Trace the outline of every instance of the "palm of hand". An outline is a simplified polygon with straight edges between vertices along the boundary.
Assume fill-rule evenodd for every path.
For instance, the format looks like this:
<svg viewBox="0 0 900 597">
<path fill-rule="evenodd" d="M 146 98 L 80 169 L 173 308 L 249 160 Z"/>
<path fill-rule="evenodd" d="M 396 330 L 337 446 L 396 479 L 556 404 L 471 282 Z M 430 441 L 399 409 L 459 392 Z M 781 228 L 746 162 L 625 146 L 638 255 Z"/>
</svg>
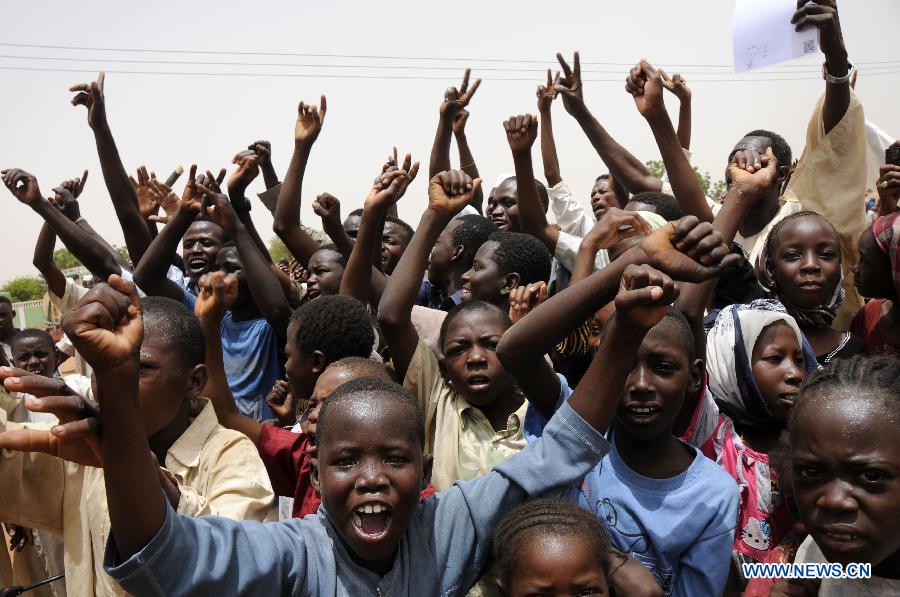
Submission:
<svg viewBox="0 0 900 597">
<path fill-rule="evenodd" d="M 89 466 L 99 468 L 103 467 L 102 453 L 98 437 L 94 436 L 86 437 L 61 437 L 50 434 L 49 442 L 52 449 L 58 458 L 84 466 Z"/>
<path fill-rule="evenodd" d="M 317 114 L 309 113 L 298 116 L 295 128 L 295 139 L 298 141 L 308 141 L 316 138 L 321 130 L 321 120 Z"/>
<path fill-rule="evenodd" d="M 136 188 L 136 196 L 141 214 L 145 217 L 155 214 L 158 210 L 160 204 L 159 195 L 149 186 L 145 185 L 141 185 Z"/>
</svg>

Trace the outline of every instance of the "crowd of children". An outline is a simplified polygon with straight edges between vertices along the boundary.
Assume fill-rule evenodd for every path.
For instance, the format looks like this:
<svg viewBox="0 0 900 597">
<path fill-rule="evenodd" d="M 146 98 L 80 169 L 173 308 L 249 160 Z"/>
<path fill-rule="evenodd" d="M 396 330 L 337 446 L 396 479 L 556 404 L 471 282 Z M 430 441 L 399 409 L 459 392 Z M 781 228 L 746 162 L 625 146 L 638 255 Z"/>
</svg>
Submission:
<svg viewBox="0 0 900 597">
<path fill-rule="evenodd" d="M 106 117 L 105 78 L 73 87 L 73 104 L 86 106 L 106 185 L 131 258 L 121 257 L 82 217 L 77 204 L 88 173 L 43 193 L 35 176 L 16 167 L 1 171 L 8 191 L 44 219 L 33 255 L 66 334 L 58 343 L 44 330 L 16 328 L 11 302 L 0 296 L 0 509 L 5 548 L 0 551 L 0 585 L 26 585 L 65 572 L 65 578 L 34 589 L 40 595 L 738 595 L 899 595 L 900 589 L 900 317 L 894 308 L 900 292 L 900 163 L 880 163 L 878 218 L 866 217 L 866 124 L 833 0 L 799 2 L 792 24 L 818 28 L 826 81 L 798 161 L 781 135 L 752 130 L 728 153 L 723 196 L 706 198 L 689 161 L 691 93 L 684 80 L 642 60 L 627 75 L 625 86 L 657 143 L 667 174 L 660 180 L 606 131 L 587 106 L 578 53 L 537 88 L 537 114 L 514 115 L 503 123 L 515 173 L 484 184 L 465 136 L 468 109 L 481 83 L 466 71 L 460 87 L 446 90 L 429 161 L 427 200 L 416 228 L 398 218 L 396 205 L 418 174 L 420 163 L 394 154 L 381 166 L 361 208 L 341 220 L 340 201 L 325 192 L 312 202 L 322 233 L 299 223 L 305 169 L 326 118 L 327 102 L 299 104 L 290 166 L 280 182 L 267 141 L 256 141 L 235 156 L 232 174 L 191 168 L 181 197 L 143 167 L 128 176 Z M 606 167 L 583 206 L 562 178 L 550 118 L 555 98 L 580 125 Z M 274 263 L 252 220 L 247 187 L 262 172 L 266 190 L 260 196 L 293 260 Z M 796 578 L 787 570 L 761 578 L 754 564 L 871 564 L 867 578 Z M 57 238 L 101 281 L 91 287 L 69 280 L 52 260 Z M 532 149 L 538 138 L 546 185 L 532 171 Z M 670 91 L 681 103 L 675 127 L 662 96 Z M 78 373 L 62 377 L 58 367 L 71 357 Z M 452 140 L 459 148 L 459 170 L 451 167 Z"/>
</svg>

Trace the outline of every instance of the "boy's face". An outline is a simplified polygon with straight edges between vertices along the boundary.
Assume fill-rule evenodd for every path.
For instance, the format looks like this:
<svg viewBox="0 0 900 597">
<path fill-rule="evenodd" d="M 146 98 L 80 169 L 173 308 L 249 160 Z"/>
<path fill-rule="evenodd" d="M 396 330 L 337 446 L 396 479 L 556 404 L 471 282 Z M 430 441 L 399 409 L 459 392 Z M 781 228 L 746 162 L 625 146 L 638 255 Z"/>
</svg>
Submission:
<svg viewBox="0 0 900 597">
<path fill-rule="evenodd" d="M 606 214 L 610 207 L 620 207 L 619 201 L 614 191 L 611 189 L 608 178 L 599 178 L 595 183 L 591 191 L 590 199 L 592 211 L 596 220 L 600 219 Z"/>
<path fill-rule="evenodd" d="M 204 274 L 212 270 L 218 253 L 223 243 L 223 229 L 216 224 L 208 221 L 195 221 L 189 227 L 183 239 L 182 253 L 183 261 L 189 277 L 195 283 Z"/>
<path fill-rule="evenodd" d="M 804 355 L 799 340 L 791 327 L 784 323 L 775 323 L 766 327 L 756 341 L 751 358 L 751 370 L 761 395 L 775 419 L 783 423 L 787 421 L 791 409 L 800 392 L 800 387 L 806 376 Z"/>
<path fill-rule="evenodd" d="M 14 313 L 10 303 L 0 302 L 0 329 L 9 329 L 13 327 Z"/>
<path fill-rule="evenodd" d="M 639 349 L 636 362 L 626 381 L 624 392 L 615 419 L 632 437 L 642 440 L 654 439 L 665 433 L 671 433 L 672 426 L 682 407 L 686 391 L 699 380 L 699 361 L 691 362 L 686 353 L 675 323 L 667 316 L 646 335 Z"/>
<path fill-rule="evenodd" d="M 500 230 L 507 231 L 516 231 L 508 212 L 512 209 L 517 209 L 518 204 L 517 185 L 516 179 L 508 179 L 495 188 L 488 201 L 487 215 L 491 220 Z"/>
<path fill-rule="evenodd" d="M 215 259 L 214 264 L 211 268 L 212 271 L 220 271 L 224 274 L 234 274 L 238 282 L 238 292 L 236 297 L 232 306 L 241 306 L 245 304 L 252 298 L 250 294 L 242 262 L 236 248 L 232 246 L 227 246 L 218 251 Z"/>
<path fill-rule="evenodd" d="M 428 272 L 428 280 L 434 284 L 440 283 L 441 279 L 450 268 L 451 262 L 457 248 L 453 243 L 453 235 L 455 230 L 461 223 L 459 219 L 455 219 L 450 221 L 438 237 L 432 249 L 429 257 Z"/>
<path fill-rule="evenodd" d="M 408 417 L 397 417 L 391 408 L 394 402 L 382 400 L 380 396 L 360 393 L 329 408 L 329 428 L 341 431 L 322 437 L 319 446 L 319 486 L 325 508 L 332 523 L 353 554 L 365 567 L 383 574 L 391 568 L 397 547 L 418 505 L 420 491 L 424 488 L 425 475 L 423 454 Z"/>
<path fill-rule="evenodd" d="M 867 562 L 873 564 L 873 574 L 879 575 L 877 565 L 892 556 L 895 563 L 900 555 L 900 437 L 897 431 L 896 406 L 892 412 L 886 406 L 887 397 L 842 395 L 819 396 L 798 406 L 790 437 L 794 495 L 802 520 L 827 559 L 836 563 Z M 897 575 L 896 564 L 893 570 L 881 573 Z"/>
<path fill-rule="evenodd" d="M 306 355 L 300 349 L 296 341 L 297 327 L 302 324 L 297 320 L 293 320 L 288 328 L 285 352 L 287 359 L 285 363 L 285 373 L 294 399 L 299 401 L 308 399 L 312 393 L 320 372 L 317 366 L 313 355 Z"/>
<path fill-rule="evenodd" d="M 357 214 L 355 215 L 349 215 L 343 223 L 343 227 L 348 236 L 353 239 L 357 238 L 361 222 L 361 215 Z"/>
<path fill-rule="evenodd" d="M 510 597 L 527 597 L 535 595 L 608 595 L 609 591 L 606 576 L 601 563 L 591 542 L 582 536 L 550 534 L 533 538 L 525 543 L 518 557 L 521 564 L 517 566 L 509 580 L 509 585 L 502 587 L 504 593 Z"/>
<path fill-rule="evenodd" d="M 406 230 L 394 222 L 385 222 L 382 238 L 382 264 L 384 272 L 389 275 L 392 273 L 408 244 L 409 240 Z"/>
<path fill-rule="evenodd" d="M 45 339 L 34 337 L 28 337 L 17 340 L 12 346 L 13 360 L 12 366 L 26 370 L 32 374 L 47 377 L 52 376 L 57 366 L 54 347 L 49 345 Z"/>
<path fill-rule="evenodd" d="M 805 308 L 813 308 L 828 304 L 841 280 L 841 254 L 839 241 L 834 231 L 821 217 L 797 217 L 784 224 L 778 232 L 776 255 L 770 255 L 778 288 L 793 304 Z"/>
<path fill-rule="evenodd" d="M 309 415 L 302 431 L 309 436 L 313 444 L 315 440 L 318 415 L 324 399 L 328 396 L 339 386 L 355 378 L 354 374 L 349 370 L 338 367 L 329 367 L 319 375 L 308 404 Z"/>
<path fill-rule="evenodd" d="M 313 254 L 308 261 L 309 276 L 307 282 L 307 292 L 311 299 L 322 295 L 332 295 L 339 294 L 341 281 L 345 268 L 339 261 L 340 255 L 333 250 L 323 249 Z"/>
<path fill-rule="evenodd" d="M 512 388 L 513 379 L 498 360 L 496 349 L 501 337 L 508 327 L 499 315 L 491 310 L 479 310 L 461 313 L 452 320 L 446 332 L 441 363 L 451 386 L 471 404 L 478 407 L 490 404 Z"/>
<path fill-rule="evenodd" d="M 463 290 L 461 297 L 463 302 L 474 300 L 482 300 L 499 306 L 503 305 L 509 290 L 507 276 L 500 272 L 494 257 L 495 252 L 499 245 L 498 241 L 486 241 L 479 249 L 475 255 L 471 269 L 462 275 L 461 279 Z"/>
<path fill-rule="evenodd" d="M 152 321 L 146 326 L 140 352 L 139 392 L 147 435 L 151 438 L 174 420 L 187 399 L 198 396 L 206 382 L 205 366 L 200 366 L 193 368 L 187 367 L 173 350 L 165 337 L 154 333 Z"/>
</svg>

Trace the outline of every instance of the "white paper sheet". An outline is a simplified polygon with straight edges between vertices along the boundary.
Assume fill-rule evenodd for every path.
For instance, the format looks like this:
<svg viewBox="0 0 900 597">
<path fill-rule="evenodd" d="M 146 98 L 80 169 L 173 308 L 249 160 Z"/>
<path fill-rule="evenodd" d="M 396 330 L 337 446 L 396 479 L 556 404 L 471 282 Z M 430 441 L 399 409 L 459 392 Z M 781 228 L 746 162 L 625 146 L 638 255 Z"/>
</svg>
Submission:
<svg viewBox="0 0 900 597">
<path fill-rule="evenodd" d="M 733 24 L 734 69 L 736 73 L 748 71 L 783 62 L 816 52 L 818 30 L 814 27 L 809 27 L 800 32 L 796 32 L 789 19 L 796 10 L 797 4 L 795 0 L 736 0 Z"/>
</svg>

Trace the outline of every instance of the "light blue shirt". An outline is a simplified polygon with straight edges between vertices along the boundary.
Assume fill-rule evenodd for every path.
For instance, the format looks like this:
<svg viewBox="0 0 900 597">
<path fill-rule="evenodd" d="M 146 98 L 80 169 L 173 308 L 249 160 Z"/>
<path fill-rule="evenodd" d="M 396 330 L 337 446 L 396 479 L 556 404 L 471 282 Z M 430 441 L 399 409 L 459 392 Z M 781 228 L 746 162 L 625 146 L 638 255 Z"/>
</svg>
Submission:
<svg viewBox="0 0 900 597">
<path fill-rule="evenodd" d="M 174 514 L 167 501 L 166 520 L 153 540 L 123 563 L 118 561 L 111 533 L 103 563 L 108 573 L 127 591 L 135 595 L 315 595 L 343 597 L 353 595 L 430 596 L 465 595 L 487 567 L 494 528 L 515 505 L 555 488 L 570 486 L 584 476 L 610 449 L 606 440 L 565 403 L 547 425 L 544 436 L 485 476 L 457 484 L 426 499 L 418 508 L 400 542 L 392 569 L 382 578 L 355 563 L 348 554 L 322 506 L 316 515 L 275 523 L 238 522 L 219 517 L 187 517 Z"/>
</svg>

